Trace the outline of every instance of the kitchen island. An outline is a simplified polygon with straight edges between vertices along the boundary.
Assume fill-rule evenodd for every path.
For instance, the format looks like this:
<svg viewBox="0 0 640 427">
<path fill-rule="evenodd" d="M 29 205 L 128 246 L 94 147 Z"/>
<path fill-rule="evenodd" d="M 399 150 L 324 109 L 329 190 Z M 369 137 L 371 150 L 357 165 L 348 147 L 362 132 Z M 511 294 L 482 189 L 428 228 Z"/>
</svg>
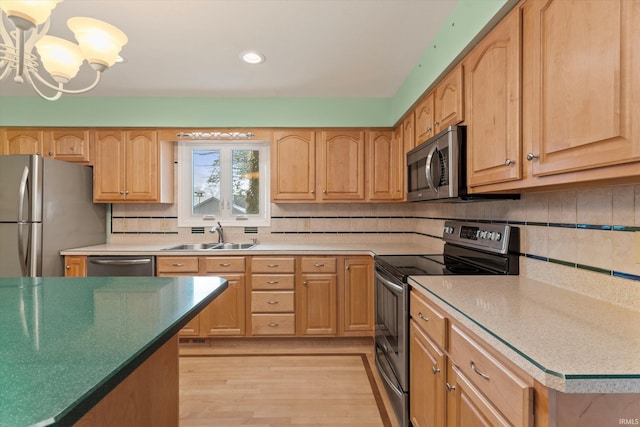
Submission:
<svg viewBox="0 0 640 427">
<path fill-rule="evenodd" d="M 228 287 L 227 281 L 218 277 L 124 277 L 48 278 L 0 278 L 0 426 L 117 425 L 178 425 L 178 367 L 177 332 Z"/>
</svg>

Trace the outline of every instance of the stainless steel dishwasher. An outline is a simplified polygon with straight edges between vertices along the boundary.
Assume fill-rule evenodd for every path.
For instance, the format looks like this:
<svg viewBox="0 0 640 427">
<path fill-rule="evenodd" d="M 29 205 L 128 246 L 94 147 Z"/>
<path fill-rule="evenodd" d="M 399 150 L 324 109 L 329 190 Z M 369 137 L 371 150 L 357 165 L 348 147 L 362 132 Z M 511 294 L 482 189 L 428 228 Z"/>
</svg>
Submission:
<svg viewBox="0 0 640 427">
<path fill-rule="evenodd" d="M 155 276 L 155 256 L 89 256 L 87 266 L 87 276 Z"/>
</svg>

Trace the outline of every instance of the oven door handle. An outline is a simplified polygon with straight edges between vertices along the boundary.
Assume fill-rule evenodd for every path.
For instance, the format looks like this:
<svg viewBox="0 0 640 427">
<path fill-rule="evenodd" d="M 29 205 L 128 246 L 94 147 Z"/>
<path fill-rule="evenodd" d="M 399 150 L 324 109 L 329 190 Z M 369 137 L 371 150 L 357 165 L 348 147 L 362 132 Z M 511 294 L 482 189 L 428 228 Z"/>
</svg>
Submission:
<svg viewBox="0 0 640 427">
<path fill-rule="evenodd" d="M 376 277 L 382 282 L 384 286 L 397 293 L 402 293 L 404 290 L 402 286 L 392 282 L 385 278 L 380 274 L 376 272 Z"/>
</svg>

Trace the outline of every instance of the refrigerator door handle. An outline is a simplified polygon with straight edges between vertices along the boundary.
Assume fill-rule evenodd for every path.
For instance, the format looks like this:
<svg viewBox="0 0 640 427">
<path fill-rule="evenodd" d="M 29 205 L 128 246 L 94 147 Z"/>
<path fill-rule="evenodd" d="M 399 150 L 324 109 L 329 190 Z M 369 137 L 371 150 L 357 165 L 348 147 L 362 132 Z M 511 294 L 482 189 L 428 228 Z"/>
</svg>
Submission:
<svg viewBox="0 0 640 427">
<path fill-rule="evenodd" d="M 24 204 L 26 196 L 27 190 L 27 186 L 28 184 L 30 171 L 28 166 L 25 166 L 20 183 L 19 190 L 18 205 L 18 209 L 17 211 L 18 217 L 17 221 L 20 222 L 25 221 L 24 216 Z"/>
<path fill-rule="evenodd" d="M 28 258 L 30 251 L 31 240 L 29 235 L 29 240 L 27 248 L 25 252 L 24 237 L 24 229 L 27 224 L 25 223 L 24 212 L 24 207 L 27 191 L 30 171 L 28 166 L 25 166 L 20 183 L 19 190 L 17 216 L 18 214 L 18 236 L 17 234 L 18 242 L 18 254 L 22 275 L 25 277 L 29 276 L 28 267 Z"/>
</svg>

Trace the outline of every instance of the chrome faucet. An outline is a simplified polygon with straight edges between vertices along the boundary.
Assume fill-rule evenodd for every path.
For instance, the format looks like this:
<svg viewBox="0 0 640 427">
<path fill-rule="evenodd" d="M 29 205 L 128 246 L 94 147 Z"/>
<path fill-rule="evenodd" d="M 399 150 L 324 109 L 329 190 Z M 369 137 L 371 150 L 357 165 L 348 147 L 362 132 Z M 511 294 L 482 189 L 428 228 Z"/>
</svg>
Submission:
<svg viewBox="0 0 640 427">
<path fill-rule="evenodd" d="M 218 243 L 224 243 L 223 227 L 221 226 L 220 222 L 217 222 L 218 225 L 211 228 L 210 232 L 213 233 L 218 232 Z"/>
</svg>

